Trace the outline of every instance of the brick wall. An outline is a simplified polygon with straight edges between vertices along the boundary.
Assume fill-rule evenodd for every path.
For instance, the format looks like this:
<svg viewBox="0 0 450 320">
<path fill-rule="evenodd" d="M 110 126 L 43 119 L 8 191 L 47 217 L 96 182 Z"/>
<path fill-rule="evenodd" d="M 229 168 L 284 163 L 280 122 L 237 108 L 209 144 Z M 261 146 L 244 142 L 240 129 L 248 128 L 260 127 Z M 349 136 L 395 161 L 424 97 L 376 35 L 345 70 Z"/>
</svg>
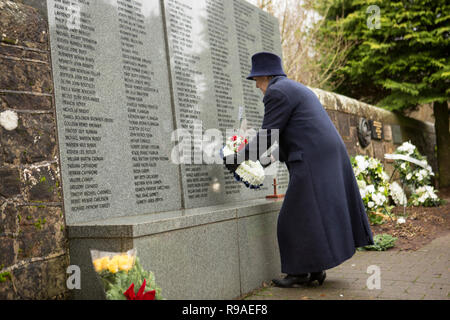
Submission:
<svg viewBox="0 0 450 320">
<path fill-rule="evenodd" d="M 0 299 L 41 299 L 64 298 L 67 293 L 65 288 L 66 270 L 68 263 L 68 253 L 65 230 L 59 172 L 55 114 L 47 22 L 36 9 L 15 2 L 0 0 L 0 113 L 8 110 L 18 114 L 18 127 L 10 132 L 0 125 Z"/>
</svg>

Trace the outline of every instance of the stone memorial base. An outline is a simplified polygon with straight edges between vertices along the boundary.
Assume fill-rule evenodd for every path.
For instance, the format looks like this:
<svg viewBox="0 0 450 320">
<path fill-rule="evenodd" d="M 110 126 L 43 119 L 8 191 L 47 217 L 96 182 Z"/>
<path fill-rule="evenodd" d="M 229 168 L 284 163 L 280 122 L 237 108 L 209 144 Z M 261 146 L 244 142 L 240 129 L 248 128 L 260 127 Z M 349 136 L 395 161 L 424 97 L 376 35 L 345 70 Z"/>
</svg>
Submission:
<svg viewBox="0 0 450 320">
<path fill-rule="evenodd" d="M 237 203 L 163 213 L 111 219 L 69 226 L 68 230 L 70 250 L 70 264 L 81 267 L 81 290 L 74 290 L 73 299 L 105 299 L 103 288 L 92 266 L 90 255 L 90 249 L 115 252 L 123 252 L 135 248 L 144 267 L 155 274 L 157 285 L 162 288 L 162 297 L 171 300 L 192 299 L 196 300 L 223 299 L 233 299 L 260 287 L 263 281 L 269 281 L 280 274 L 280 260 L 276 233 L 278 215 L 283 200 L 270 200 L 263 199 Z"/>
</svg>

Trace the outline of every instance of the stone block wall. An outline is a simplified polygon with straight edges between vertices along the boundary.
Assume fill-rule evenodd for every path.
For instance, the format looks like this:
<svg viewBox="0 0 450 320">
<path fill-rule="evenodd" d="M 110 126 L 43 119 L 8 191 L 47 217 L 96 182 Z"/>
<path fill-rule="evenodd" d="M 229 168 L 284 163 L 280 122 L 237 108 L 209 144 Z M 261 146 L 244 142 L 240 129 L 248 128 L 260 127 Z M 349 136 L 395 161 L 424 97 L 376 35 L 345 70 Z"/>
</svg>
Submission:
<svg viewBox="0 0 450 320">
<path fill-rule="evenodd" d="M 62 299 L 67 295 L 66 284 L 66 270 L 68 263 L 68 246 L 66 238 L 59 170 L 55 112 L 53 100 L 53 84 L 51 72 L 48 30 L 46 18 L 36 9 L 18 2 L 0 0 L 0 113 L 12 110 L 18 117 L 17 129 L 7 130 L 0 124 L 0 299 Z"/>
</svg>

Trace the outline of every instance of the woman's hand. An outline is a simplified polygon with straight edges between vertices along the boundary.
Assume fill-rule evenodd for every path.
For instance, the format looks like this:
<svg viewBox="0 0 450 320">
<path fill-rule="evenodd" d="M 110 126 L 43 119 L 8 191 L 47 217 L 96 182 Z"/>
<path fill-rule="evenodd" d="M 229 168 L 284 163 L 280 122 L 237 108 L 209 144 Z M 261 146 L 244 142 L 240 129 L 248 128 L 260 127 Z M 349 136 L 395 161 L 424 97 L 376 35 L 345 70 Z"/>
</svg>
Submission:
<svg viewBox="0 0 450 320">
<path fill-rule="evenodd" d="M 240 164 L 237 163 L 237 153 L 233 154 L 223 158 L 224 162 L 224 164 L 229 171 L 233 173 L 236 171 Z"/>
</svg>

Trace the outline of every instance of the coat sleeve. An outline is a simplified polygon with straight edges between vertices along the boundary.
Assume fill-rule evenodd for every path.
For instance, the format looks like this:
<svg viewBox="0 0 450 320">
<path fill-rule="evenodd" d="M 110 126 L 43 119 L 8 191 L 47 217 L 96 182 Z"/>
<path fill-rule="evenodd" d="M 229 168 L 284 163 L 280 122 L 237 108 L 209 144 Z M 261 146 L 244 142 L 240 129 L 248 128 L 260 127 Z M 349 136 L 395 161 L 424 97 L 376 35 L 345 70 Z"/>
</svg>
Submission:
<svg viewBox="0 0 450 320">
<path fill-rule="evenodd" d="M 260 159 L 261 155 L 267 151 L 277 139 L 285 127 L 291 115 L 291 106 L 285 94 L 277 90 L 270 90 L 264 99 L 265 110 L 262 128 L 244 149 L 241 150 L 238 154 L 238 160 L 251 160 L 255 161 Z M 278 130 L 278 135 L 273 131 Z M 251 149 L 254 152 L 250 152 Z"/>
</svg>

